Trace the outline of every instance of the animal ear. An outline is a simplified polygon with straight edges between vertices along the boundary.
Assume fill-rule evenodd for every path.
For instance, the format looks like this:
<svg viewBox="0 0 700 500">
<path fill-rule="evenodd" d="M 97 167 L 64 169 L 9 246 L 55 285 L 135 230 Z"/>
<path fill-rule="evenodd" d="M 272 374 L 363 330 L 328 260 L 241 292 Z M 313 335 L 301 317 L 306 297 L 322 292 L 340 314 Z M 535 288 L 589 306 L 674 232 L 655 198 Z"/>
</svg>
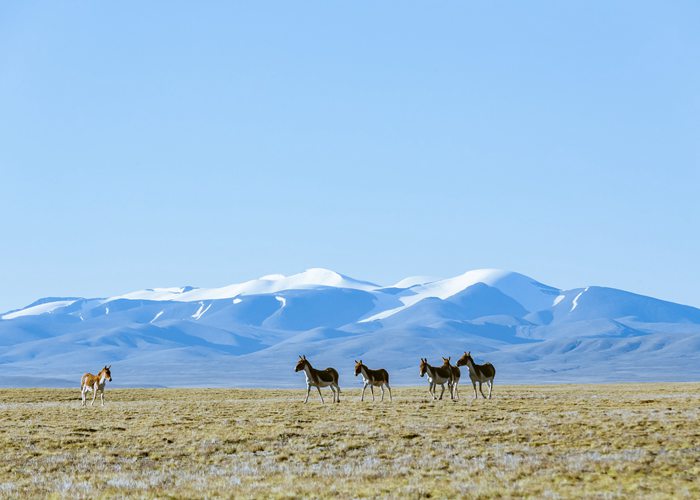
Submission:
<svg viewBox="0 0 700 500">
<path fill-rule="evenodd" d="M 356 359 L 355 361 L 356 365 L 358 362 Z"/>
<path fill-rule="evenodd" d="M 110 365 L 106 368 L 111 369 L 111 365 Z"/>
<path fill-rule="evenodd" d="M 304 354 L 302 358 L 302 359 L 306 360 L 306 356 Z"/>
</svg>

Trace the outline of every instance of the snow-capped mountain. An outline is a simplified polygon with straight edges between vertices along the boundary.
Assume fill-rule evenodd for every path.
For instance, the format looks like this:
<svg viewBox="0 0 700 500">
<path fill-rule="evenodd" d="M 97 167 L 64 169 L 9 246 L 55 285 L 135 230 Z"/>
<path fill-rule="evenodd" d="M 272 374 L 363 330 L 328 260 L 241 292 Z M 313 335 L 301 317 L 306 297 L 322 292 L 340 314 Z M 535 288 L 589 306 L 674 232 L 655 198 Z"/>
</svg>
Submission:
<svg viewBox="0 0 700 500">
<path fill-rule="evenodd" d="M 146 289 L 108 298 L 53 297 L 39 300 L 23 308 L 0 315 L 0 386 L 77 386 L 82 373 L 111 363 L 114 385 L 213 386 L 303 386 L 303 376 L 292 371 L 298 354 L 305 354 L 317 367 L 335 366 L 341 374 L 341 385 L 350 386 L 360 384 L 352 375 L 353 359 L 362 359 L 370 367 L 387 367 L 395 384 L 420 384 L 417 361 L 423 356 L 437 364 L 442 356 L 456 357 L 470 349 L 478 362 L 490 361 L 497 366 L 497 382 L 679 381 L 700 379 L 700 309 L 609 288 L 592 286 L 563 291 L 518 273 L 490 269 L 474 270 L 452 278 L 410 277 L 388 287 L 359 280 L 325 269 L 312 269 L 290 276 L 270 275 L 254 280 L 213 289 L 187 287 Z M 465 370 L 461 383 L 470 384 Z"/>
</svg>

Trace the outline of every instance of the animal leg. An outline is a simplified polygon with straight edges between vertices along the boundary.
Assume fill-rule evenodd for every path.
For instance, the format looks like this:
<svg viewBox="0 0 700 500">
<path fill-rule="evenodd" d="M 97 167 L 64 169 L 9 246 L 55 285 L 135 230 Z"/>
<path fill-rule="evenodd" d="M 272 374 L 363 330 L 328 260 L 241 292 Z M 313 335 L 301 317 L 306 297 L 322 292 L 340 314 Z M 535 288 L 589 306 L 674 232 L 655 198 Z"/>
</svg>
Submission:
<svg viewBox="0 0 700 500">
<path fill-rule="evenodd" d="M 454 399 L 455 401 L 459 399 L 458 392 L 458 382 L 455 382 L 453 386 Z"/>
<path fill-rule="evenodd" d="M 482 383 L 480 380 L 479 385 L 479 390 L 481 393 L 484 399 L 486 399 L 486 395 L 485 397 L 483 390 L 482 389 Z"/>
<path fill-rule="evenodd" d="M 337 399 L 336 402 L 339 403 L 340 401 L 340 392 L 341 392 L 340 388 L 338 384 L 335 384 L 335 386 L 337 390 L 337 396 L 336 394 Z"/>
<path fill-rule="evenodd" d="M 445 391 L 445 387 L 444 384 L 441 384 L 441 388 L 442 388 L 440 397 L 439 398 L 441 401 L 442 399 Z"/>
<path fill-rule="evenodd" d="M 433 400 L 436 400 L 437 398 L 435 388 L 436 388 L 436 384 L 435 383 L 431 383 L 429 389 L 429 391 L 431 395 Z"/>
<path fill-rule="evenodd" d="M 366 388 L 368 384 L 366 382 L 363 387 L 363 389 L 361 397 L 361 401 L 364 401 L 364 396 L 366 389 Z"/>
<path fill-rule="evenodd" d="M 82 405 L 83 407 L 86 406 L 86 392 L 84 387 L 81 388 L 81 393 Z"/>
<path fill-rule="evenodd" d="M 373 389 L 374 385 L 372 384 L 370 384 L 370 387 L 372 396 L 372 400 L 373 402 L 375 401 L 375 397 Z"/>
<path fill-rule="evenodd" d="M 491 399 L 493 384 L 493 380 L 490 380 L 489 383 L 489 394 L 488 398 Z"/>
<path fill-rule="evenodd" d="M 97 395 L 97 388 L 96 384 L 93 388 L 93 395 L 91 403 L 91 406 L 95 405 L 94 404 L 95 399 Z"/>
<path fill-rule="evenodd" d="M 102 391 L 100 392 L 101 402 L 101 406 L 104 406 L 104 391 Z"/>
<path fill-rule="evenodd" d="M 321 399 L 322 403 L 326 403 L 325 402 L 323 398 L 321 390 L 319 386 L 317 386 L 317 389 Z"/>
<path fill-rule="evenodd" d="M 383 385 L 381 386 L 380 386 L 382 394 L 381 402 L 385 401 L 384 400 L 385 391 L 384 389 L 384 385 Z"/>
<path fill-rule="evenodd" d="M 388 383 L 387 382 L 386 386 L 389 392 L 390 397 L 390 401 L 393 401 L 392 392 L 391 394 L 391 389 Z"/>
<path fill-rule="evenodd" d="M 304 401 L 304 403 L 307 403 L 309 398 L 311 386 L 309 385 L 307 385 L 307 393 L 306 397 Z"/>
<path fill-rule="evenodd" d="M 478 399 L 478 396 L 476 386 L 476 382 L 474 381 L 472 381 L 474 392 L 474 399 Z"/>
</svg>

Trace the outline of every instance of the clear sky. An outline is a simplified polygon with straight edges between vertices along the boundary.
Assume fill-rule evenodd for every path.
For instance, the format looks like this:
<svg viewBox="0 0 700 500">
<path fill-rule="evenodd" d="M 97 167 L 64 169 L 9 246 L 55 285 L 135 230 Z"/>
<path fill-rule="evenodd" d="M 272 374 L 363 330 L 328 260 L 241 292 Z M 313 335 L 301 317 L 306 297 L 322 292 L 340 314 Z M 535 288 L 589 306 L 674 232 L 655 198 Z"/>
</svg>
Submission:
<svg viewBox="0 0 700 500">
<path fill-rule="evenodd" d="M 452 276 L 473 268 L 494 267 L 518 271 L 560 288 L 604 284 L 700 307 L 700 4 L 696 2 L 535 2 L 324 2 L 299 2 L 1 2 L 0 17 L 0 312 L 19 307 L 45 296 L 105 296 L 147 287 L 188 285 L 214 287 L 273 273 L 296 273 L 310 267 L 327 267 L 357 278 L 388 284 L 411 274 Z"/>
</svg>

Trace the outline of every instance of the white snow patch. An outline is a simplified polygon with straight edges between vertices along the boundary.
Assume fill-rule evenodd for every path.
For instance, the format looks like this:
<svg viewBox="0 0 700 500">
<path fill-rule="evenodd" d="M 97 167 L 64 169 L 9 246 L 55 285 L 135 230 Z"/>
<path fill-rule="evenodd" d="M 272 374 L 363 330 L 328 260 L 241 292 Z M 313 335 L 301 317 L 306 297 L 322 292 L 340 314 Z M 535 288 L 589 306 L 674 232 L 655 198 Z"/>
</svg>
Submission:
<svg viewBox="0 0 700 500">
<path fill-rule="evenodd" d="M 156 314 L 150 322 L 150 323 L 154 323 L 160 316 L 164 314 L 164 313 L 163 309 Z"/>
<path fill-rule="evenodd" d="M 285 307 L 286 305 L 286 298 L 285 298 L 281 296 L 275 296 L 275 299 L 281 303 L 282 307 Z"/>
<path fill-rule="evenodd" d="M 238 297 L 237 297 L 233 299 L 232 303 L 234 304 L 238 304 L 242 302 L 242 299 Z"/>
<path fill-rule="evenodd" d="M 64 301 L 57 301 L 45 303 L 30 307 L 17 311 L 3 315 L 1 319 L 8 320 L 25 316 L 30 316 L 51 313 L 58 309 L 69 306 L 75 302 L 75 300 L 66 300 Z"/>
<path fill-rule="evenodd" d="M 109 307 L 106 307 L 105 310 L 105 315 L 109 315 L 110 311 Z"/>
<path fill-rule="evenodd" d="M 198 320 L 208 311 L 211 306 L 211 303 L 209 304 L 205 307 L 203 302 L 200 302 L 200 306 L 196 313 L 190 316 L 196 320 Z"/>
<path fill-rule="evenodd" d="M 572 307 L 570 310 L 570 312 L 574 311 L 578 305 L 578 301 L 581 296 L 590 289 L 587 286 L 583 291 L 576 295 L 572 302 Z"/>
<path fill-rule="evenodd" d="M 565 295 L 561 294 L 554 299 L 552 306 L 555 306 L 559 304 L 565 297 Z"/>
</svg>

